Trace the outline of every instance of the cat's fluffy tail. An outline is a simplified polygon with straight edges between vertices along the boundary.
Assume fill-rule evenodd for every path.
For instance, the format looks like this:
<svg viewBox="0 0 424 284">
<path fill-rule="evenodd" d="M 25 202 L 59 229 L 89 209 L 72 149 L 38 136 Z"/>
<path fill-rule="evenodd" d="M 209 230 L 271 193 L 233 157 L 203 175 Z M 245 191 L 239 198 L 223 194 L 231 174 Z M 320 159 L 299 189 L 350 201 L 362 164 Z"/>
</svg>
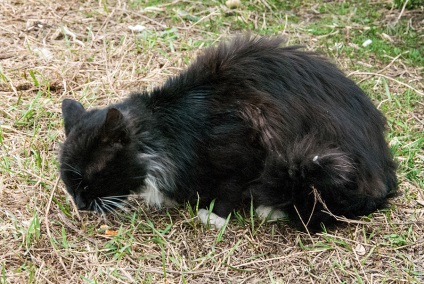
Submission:
<svg viewBox="0 0 424 284">
<path fill-rule="evenodd" d="M 307 138 L 297 143 L 294 143 L 292 148 L 287 150 L 287 157 L 288 171 L 290 178 L 296 181 L 325 188 L 329 186 L 336 187 L 345 185 L 353 181 L 355 174 L 355 167 L 351 157 L 337 147 L 329 145 L 316 145 L 314 146 L 305 144 L 310 142 Z"/>
<path fill-rule="evenodd" d="M 362 215 L 366 215 L 385 206 L 389 193 L 386 185 L 378 175 L 373 175 L 372 170 L 368 169 L 366 165 L 356 163 L 353 154 L 335 145 L 315 143 L 322 140 L 307 136 L 294 143 L 286 149 L 285 162 L 287 169 L 287 174 L 290 181 L 289 193 L 291 201 L 289 206 L 284 206 L 283 210 L 287 211 L 292 220 L 300 226 L 315 230 L 320 228 L 321 223 L 328 225 L 333 223 L 337 220 L 336 216 L 344 216 L 350 218 Z"/>
</svg>

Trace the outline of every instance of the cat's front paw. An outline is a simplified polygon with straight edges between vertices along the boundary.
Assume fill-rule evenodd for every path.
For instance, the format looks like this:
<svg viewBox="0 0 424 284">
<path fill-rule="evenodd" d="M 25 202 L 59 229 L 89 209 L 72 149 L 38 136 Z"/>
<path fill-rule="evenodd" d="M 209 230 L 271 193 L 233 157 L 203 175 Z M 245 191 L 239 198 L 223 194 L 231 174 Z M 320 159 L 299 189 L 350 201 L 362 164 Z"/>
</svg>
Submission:
<svg viewBox="0 0 424 284">
<path fill-rule="evenodd" d="M 211 225 L 211 226 L 217 228 L 215 229 L 219 229 L 221 228 L 225 225 L 226 219 L 223 218 L 212 212 L 207 211 L 209 210 L 203 209 L 199 209 L 198 212 L 198 217 L 201 222 L 206 225 L 207 224 Z"/>
<path fill-rule="evenodd" d="M 260 205 L 256 208 L 256 213 L 259 218 L 263 220 L 274 221 L 276 221 L 280 219 L 285 219 L 287 218 L 287 214 L 281 210 L 280 209 L 276 209 L 272 207 L 268 206 Z"/>
</svg>

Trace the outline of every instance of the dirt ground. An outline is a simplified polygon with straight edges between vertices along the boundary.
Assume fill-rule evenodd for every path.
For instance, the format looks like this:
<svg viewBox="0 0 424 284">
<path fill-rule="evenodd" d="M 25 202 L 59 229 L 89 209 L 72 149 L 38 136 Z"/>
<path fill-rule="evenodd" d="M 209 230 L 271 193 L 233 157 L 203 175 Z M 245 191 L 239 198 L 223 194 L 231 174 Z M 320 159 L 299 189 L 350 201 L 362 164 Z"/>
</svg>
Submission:
<svg viewBox="0 0 424 284">
<path fill-rule="evenodd" d="M 402 195 L 393 200 L 392 207 L 359 220 L 346 220 L 343 225 L 333 230 L 312 235 L 298 231 L 282 223 L 262 223 L 245 211 L 232 220 L 224 233 L 202 226 L 187 207 L 159 211 L 146 207 L 139 199 L 132 200 L 133 206 L 121 214 L 104 216 L 92 213 L 78 212 L 68 198 L 58 174 L 57 154 L 64 137 L 60 106 L 63 98 L 77 99 L 87 107 L 103 106 L 124 99 L 131 91 L 154 88 L 184 68 L 201 48 L 239 31 L 224 21 L 215 32 L 204 28 L 203 24 L 211 19 L 219 20 L 227 9 L 220 4 L 202 11 L 192 21 L 175 5 L 184 3 L 189 7 L 203 5 L 198 1 L 165 1 L 161 4 L 140 8 L 127 1 L 1 0 L 0 5 L 0 214 L 0 283 L 387 283 L 424 283 L 424 192 L 421 172 L 400 171 L 399 176 Z M 349 69 L 349 58 L 334 57 L 346 73 L 354 75 L 356 80 L 371 81 L 386 77 L 388 92 L 400 94 L 413 92 L 415 99 L 424 97 L 422 66 L 407 66 L 398 60 L 375 70 L 382 70 L 376 78 L 365 62 L 362 69 Z M 423 130 L 424 112 L 423 100 L 418 102 L 393 126 L 402 129 L 398 139 Z M 322 48 L 313 36 L 287 25 L 285 33 L 291 42 L 296 38 L 310 49 Z M 424 162 L 423 137 L 399 147 L 418 146 L 414 159 L 406 154 L 398 158 L 403 162 L 415 164 L 421 170 Z M 248 15 L 259 29 L 265 22 L 260 13 Z M 395 101 L 385 111 L 388 116 L 402 111 Z M 422 18 L 413 18 L 411 25 L 423 23 Z M 252 1 L 265 6 L 267 1 Z M 387 99 L 382 99 L 375 104 L 385 104 Z M 172 16 L 163 11 L 175 11 Z M 395 145 L 397 140 L 393 138 L 390 143 Z M 384 86 L 378 90 L 384 92 Z"/>
</svg>

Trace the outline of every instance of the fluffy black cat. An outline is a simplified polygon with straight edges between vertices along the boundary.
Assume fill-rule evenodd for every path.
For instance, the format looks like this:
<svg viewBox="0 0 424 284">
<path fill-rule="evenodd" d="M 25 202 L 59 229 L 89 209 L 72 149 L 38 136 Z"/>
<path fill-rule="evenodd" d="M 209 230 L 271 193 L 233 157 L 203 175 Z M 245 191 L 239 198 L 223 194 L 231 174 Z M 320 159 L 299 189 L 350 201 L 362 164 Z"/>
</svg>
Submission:
<svg viewBox="0 0 424 284">
<path fill-rule="evenodd" d="M 115 210 L 132 193 L 141 194 L 150 205 L 157 206 L 189 203 L 198 204 L 205 208 L 215 200 L 211 215 L 204 209 L 198 211 L 200 219 L 219 227 L 246 195 L 252 197 L 260 217 L 282 217 L 284 212 L 296 224 L 309 229 L 318 229 L 321 223 L 328 225 L 334 223 L 336 215 L 351 218 L 368 214 L 387 205 L 387 199 L 397 192 L 396 165 L 384 138 L 385 118 L 360 88 L 343 74 L 336 66 L 315 53 L 302 51 L 297 47 L 283 47 L 283 38 L 271 37 L 239 36 L 214 48 L 207 49 L 183 72 L 152 92 L 135 93 L 123 102 L 100 109 L 87 110 L 77 101 L 65 99 L 62 106 L 66 137 L 60 156 L 61 177 L 79 209 L 103 212 Z"/>
</svg>

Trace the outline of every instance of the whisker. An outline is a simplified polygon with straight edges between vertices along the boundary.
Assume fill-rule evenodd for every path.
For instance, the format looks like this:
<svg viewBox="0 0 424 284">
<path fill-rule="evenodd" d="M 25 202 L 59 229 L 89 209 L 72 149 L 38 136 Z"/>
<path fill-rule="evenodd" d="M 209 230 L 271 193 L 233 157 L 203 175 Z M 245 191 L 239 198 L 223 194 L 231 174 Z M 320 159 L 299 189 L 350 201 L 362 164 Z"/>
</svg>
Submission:
<svg viewBox="0 0 424 284">
<path fill-rule="evenodd" d="M 103 203 L 103 207 L 109 212 L 116 215 L 117 213 L 117 211 L 113 208 L 114 207 L 106 203 Z"/>
<path fill-rule="evenodd" d="M 96 205 L 99 211 L 97 212 L 100 212 L 103 220 L 106 222 L 107 222 L 107 215 L 105 209 L 102 205 L 97 202 L 98 199 L 99 201 L 98 197 L 95 202 Z"/>
<path fill-rule="evenodd" d="M 99 198 L 97 199 L 101 202 L 101 206 L 109 212 L 116 213 L 116 211 L 114 209 L 107 200 L 104 200 L 103 198 Z"/>
<path fill-rule="evenodd" d="M 112 200 L 102 200 L 105 202 L 109 204 L 119 208 L 123 208 L 125 205 L 129 205 L 128 203 L 120 200 L 116 201 Z"/>
<path fill-rule="evenodd" d="M 128 195 L 123 195 L 119 196 L 110 196 L 102 197 L 103 200 L 106 200 L 118 203 L 121 203 L 129 205 L 129 201 L 126 199 L 130 196 Z"/>
<path fill-rule="evenodd" d="M 131 195 L 116 195 L 114 196 L 106 196 L 101 198 L 106 199 L 111 199 L 116 198 L 114 199 L 122 198 L 126 198 L 130 196 Z"/>
<path fill-rule="evenodd" d="M 82 177 L 78 177 L 76 178 L 75 178 L 70 179 L 74 181 L 78 181 L 82 180 Z"/>
<path fill-rule="evenodd" d="M 117 207 L 122 206 L 122 205 L 116 202 L 109 200 L 102 199 L 103 204 L 105 205 L 114 206 L 112 207 Z"/>
<path fill-rule="evenodd" d="M 136 209 L 136 207 L 127 200 L 126 200 L 111 198 L 112 199 L 108 199 L 108 201 L 112 201 L 115 205 L 115 206 L 120 208 L 121 209 L 125 211 L 127 211 L 125 207 L 128 207 L 132 209 Z M 114 201 L 117 200 L 118 202 Z"/>
<path fill-rule="evenodd" d="M 70 168 L 68 169 L 65 168 L 64 171 L 70 171 L 75 173 L 79 175 L 80 176 L 82 176 L 81 172 L 76 168 L 69 164 L 65 162 L 63 164 L 68 167 Z"/>
<path fill-rule="evenodd" d="M 68 163 L 64 162 L 62 163 L 67 166 L 71 169 L 76 170 L 74 171 L 79 172 L 77 168 Z"/>
<path fill-rule="evenodd" d="M 82 177 L 81 179 L 77 186 L 76 187 L 75 191 L 77 191 L 80 186 L 82 182 Z"/>
<path fill-rule="evenodd" d="M 101 213 L 100 209 L 96 201 L 94 200 L 93 202 L 94 206 L 94 210 L 97 212 Z"/>
<path fill-rule="evenodd" d="M 100 213 L 101 213 L 102 216 L 105 216 L 105 212 L 103 208 L 103 205 L 101 205 L 97 202 L 97 198 L 95 202 L 97 206 L 97 209 L 98 207 Z"/>
<path fill-rule="evenodd" d="M 145 176 L 136 176 L 134 177 L 130 178 L 132 179 L 144 179 L 147 177 Z"/>
<path fill-rule="evenodd" d="M 67 168 L 63 169 L 63 171 L 67 172 L 71 172 L 77 174 L 79 176 L 81 176 L 80 172 L 77 171 L 72 169 L 65 169 Z"/>
<path fill-rule="evenodd" d="M 125 212 L 129 212 L 130 211 L 129 208 L 135 209 L 135 206 L 134 206 L 130 203 L 128 201 L 117 198 L 116 199 L 113 195 L 112 197 L 105 197 L 101 198 L 103 202 L 109 206 L 113 207 L 114 209 L 116 208 Z"/>
<path fill-rule="evenodd" d="M 117 208 L 124 211 L 128 211 L 126 209 L 126 206 L 124 206 L 129 204 L 125 203 L 123 204 L 120 202 L 116 202 L 108 200 L 106 203 L 107 203 L 113 207 Z"/>
</svg>

